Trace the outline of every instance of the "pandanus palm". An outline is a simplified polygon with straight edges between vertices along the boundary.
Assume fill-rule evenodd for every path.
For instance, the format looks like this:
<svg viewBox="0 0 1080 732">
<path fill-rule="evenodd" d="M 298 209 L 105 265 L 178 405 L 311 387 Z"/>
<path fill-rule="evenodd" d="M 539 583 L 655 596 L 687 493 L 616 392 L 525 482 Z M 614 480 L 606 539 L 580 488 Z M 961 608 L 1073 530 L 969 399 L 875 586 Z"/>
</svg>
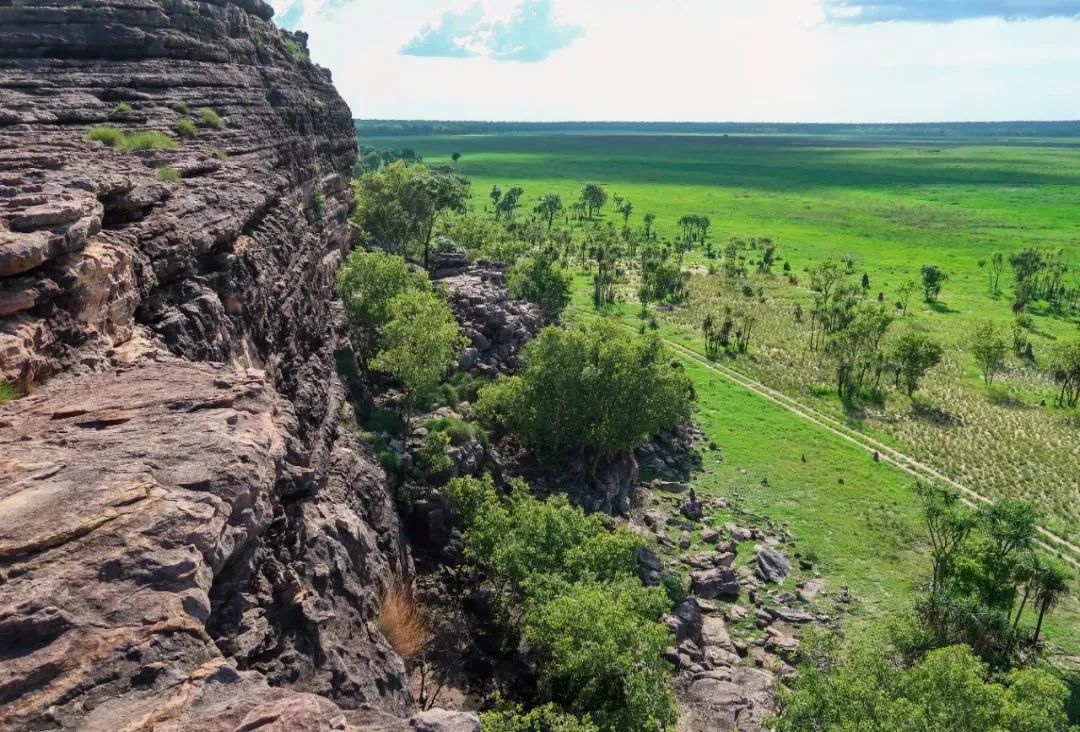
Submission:
<svg viewBox="0 0 1080 732">
<path fill-rule="evenodd" d="M 1033 642 L 1038 643 L 1045 615 L 1052 611 L 1062 598 L 1069 590 L 1072 578 L 1068 570 L 1058 562 L 1046 562 L 1036 577 L 1036 585 L 1034 589 L 1034 604 L 1038 612 L 1038 618 Z"/>
</svg>

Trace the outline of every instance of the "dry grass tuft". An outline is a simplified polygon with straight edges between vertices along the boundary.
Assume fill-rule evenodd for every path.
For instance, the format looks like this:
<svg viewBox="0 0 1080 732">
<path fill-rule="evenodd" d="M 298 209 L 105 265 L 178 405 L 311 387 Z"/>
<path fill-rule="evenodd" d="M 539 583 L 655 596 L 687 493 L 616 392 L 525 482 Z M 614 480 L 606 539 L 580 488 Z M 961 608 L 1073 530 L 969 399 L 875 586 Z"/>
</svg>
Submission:
<svg viewBox="0 0 1080 732">
<path fill-rule="evenodd" d="M 420 607 L 409 585 L 402 579 L 396 578 L 391 581 L 381 597 L 379 611 L 376 621 L 377 625 L 392 647 L 403 659 L 410 660 L 419 654 L 429 642 L 430 635 Z"/>
</svg>

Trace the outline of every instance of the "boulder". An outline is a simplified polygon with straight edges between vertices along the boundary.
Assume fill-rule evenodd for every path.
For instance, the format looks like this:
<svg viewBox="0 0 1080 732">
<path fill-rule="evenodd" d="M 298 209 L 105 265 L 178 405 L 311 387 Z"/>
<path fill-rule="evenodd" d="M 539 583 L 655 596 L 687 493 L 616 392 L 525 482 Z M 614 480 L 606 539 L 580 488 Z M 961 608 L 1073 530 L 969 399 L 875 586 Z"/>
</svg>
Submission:
<svg viewBox="0 0 1080 732">
<path fill-rule="evenodd" d="M 791 565 L 779 552 L 767 545 L 761 545 L 758 551 L 756 565 L 757 574 L 763 580 L 767 582 L 780 583 L 791 573 Z"/>
<path fill-rule="evenodd" d="M 694 595 L 709 599 L 719 597 L 733 598 L 738 596 L 740 589 L 736 574 L 731 568 L 717 567 L 712 569 L 691 573 L 691 590 Z"/>
</svg>

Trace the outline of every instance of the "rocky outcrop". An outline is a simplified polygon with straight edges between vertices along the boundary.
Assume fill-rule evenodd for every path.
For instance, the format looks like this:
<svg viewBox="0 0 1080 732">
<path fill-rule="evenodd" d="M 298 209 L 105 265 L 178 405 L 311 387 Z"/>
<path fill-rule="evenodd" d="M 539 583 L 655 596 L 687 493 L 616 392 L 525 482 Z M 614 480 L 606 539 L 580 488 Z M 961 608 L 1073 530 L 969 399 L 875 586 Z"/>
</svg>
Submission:
<svg viewBox="0 0 1080 732">
<path fill-rule="evenodd" d="M 532 303 L 510 300 L 505 288 L 505 267 L 500 264 L 479 263 L 466 272 L 436 280 L 447 289 L 449 304 L 471 345 L 462 353 L 459 366 L 477 374 L 493 375 L 512 372 L 519 366 L 519 352 L 540 330 L 543 324 L 542 317 L 538 307 Z"/>
<path fill-rule="evenodd" d="M 346 218 L 353 205 L 349 176 L 356 153 L 350 114 L 325 72 L 307 61 L 303 35 L 282 34 L 262 0 L 19 0 L 0 4 L 0 375 L 32 394 L 0 408 L 0 727 L 94 729 L 348 729 L 381 710 L 385 729 L 399 729 L 412 709 L 402 663 L 374 625 L 380 587 L 411 564 L 384 476 L 364 445 L 338 428 L 343 393 L 333 365 L 341 318 L 329 292 L 334 271 L 353 240 Z M 104 123 L 128 135 L 158 133 L 138 151 L 86 140 L 87 130 Z M 181 119 L 195 122 L 195 136 L 178 134 Z"/>
</svg>

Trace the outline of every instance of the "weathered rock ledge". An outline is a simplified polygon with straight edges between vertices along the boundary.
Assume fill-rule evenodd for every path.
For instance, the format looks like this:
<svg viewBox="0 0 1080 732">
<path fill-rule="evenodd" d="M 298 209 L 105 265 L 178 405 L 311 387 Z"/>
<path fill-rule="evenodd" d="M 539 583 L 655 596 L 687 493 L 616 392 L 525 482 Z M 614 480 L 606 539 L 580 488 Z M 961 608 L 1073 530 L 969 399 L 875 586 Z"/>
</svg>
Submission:
<svg viewBox="0 0 1080 732">
<path fill-rule="evenodd" d="M 412 564 L 384 475 L 364 445 L 338 431 L 343 392 L 333 366 L 341 319 L 330 292 L 334 272 L 353 239 L 346 219 L 353 205 L 349 179 L 356 152 L 350 113 L 325 72 L 307 61 L 303 36 L 289 37 L 272 25 L 270 7 L 260 0 L 13 0 L 0 4 L 0 376 L 30 394 L 0 408 L 0 729 L 474 729 L 475 717 L 437 713 L 401 721 L 414 712 L 403 666 L 374 625 L 379 588 Z M 157 131 L 174 140 L 168 148 L 126 152 L 83 139 L 88 128 L 107 123 L 127 132 Z M 176 134 L 181 118 L 197 123 L 194 138 Z M 204 107 L 221 115 L 222 125 L 201 121 Z"/>
</svg>

